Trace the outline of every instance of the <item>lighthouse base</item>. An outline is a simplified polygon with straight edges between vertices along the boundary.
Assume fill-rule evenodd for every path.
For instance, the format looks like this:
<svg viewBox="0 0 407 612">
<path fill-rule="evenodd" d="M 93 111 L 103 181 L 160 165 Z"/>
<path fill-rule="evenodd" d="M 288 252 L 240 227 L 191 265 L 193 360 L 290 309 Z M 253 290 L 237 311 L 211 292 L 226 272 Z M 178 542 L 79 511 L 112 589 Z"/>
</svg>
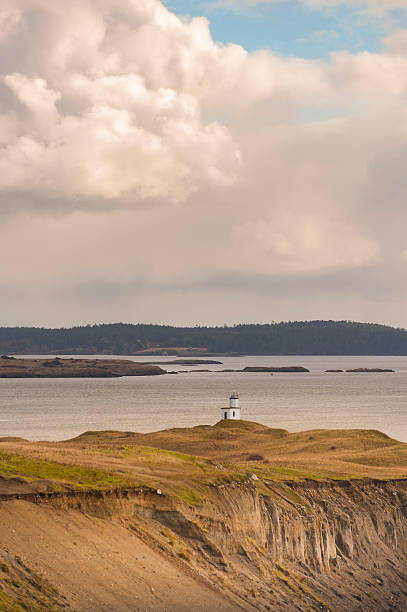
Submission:
<svg viewBox="0 0 407 612">
<path fill-rule="evenodd" d="M 226 408 L 222 410 L 222 419 L 225 420 L 240 420 L 240 409 L 238 408 Z"/>
</svg>

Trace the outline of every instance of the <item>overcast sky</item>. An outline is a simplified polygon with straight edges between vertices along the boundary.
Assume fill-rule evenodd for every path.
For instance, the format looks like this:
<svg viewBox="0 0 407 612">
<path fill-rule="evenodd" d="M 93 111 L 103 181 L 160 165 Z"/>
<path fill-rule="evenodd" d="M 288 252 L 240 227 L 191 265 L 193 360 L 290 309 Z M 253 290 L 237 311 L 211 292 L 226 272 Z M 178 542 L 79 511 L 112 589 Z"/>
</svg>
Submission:
<svg viewBox="0 0 407 612">
<path fill-rule="evenodd" d="M 215 324 L 303 319 L 349 319 L 407 326 L 407 20 L 407 0 L 294 0 L 259 2 L 255 0 L 69 0 L 2 0 L 0 6 L 0 273 L 1 325 L 34 325 L 53 326 L 115 321 L 184 324 Z"/>
</svg>

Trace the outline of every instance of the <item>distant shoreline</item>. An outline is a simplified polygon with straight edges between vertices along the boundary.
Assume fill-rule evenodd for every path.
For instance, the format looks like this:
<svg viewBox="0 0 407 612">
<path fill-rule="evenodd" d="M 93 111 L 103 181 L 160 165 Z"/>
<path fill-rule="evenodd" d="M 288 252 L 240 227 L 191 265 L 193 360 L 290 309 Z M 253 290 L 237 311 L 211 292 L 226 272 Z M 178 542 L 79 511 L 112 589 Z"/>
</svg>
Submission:
<svg viewBox="0 0 407 612">
<path fill-rule="evenodd" d="M 279 373 L 283 374 L 292 373 L 301 374 L 310 373 L 309 369 L 302 366 L 294 365 L 279 366 L 275 365 L 249 365 L 241 369 L 225 369 L 219 370 L 199 369 L 195 366 L 206 365 L 223 365 L 222 362 L 213 360 L 185 359 L 163 361 L 139 362 L 126 359 L 114 358 L 107 359 L 101 358 L 84 358 L 80 359 L 52 357 L 42 358 L 28 358 L 3 355 L 0 358 L 0 378 L 116 378 L 126 376 L 150 376 L 198 372 L 203 373 L 245 373 L 250 374 L 257 373 L 270 374 Z M 326 373 L 389 373 L 395 371 L 391 369 L 358 367 L 360 368 L 346 369 L 325 370 Z M 191 370 L 169 371 L 161 368 L 160 365 L 164 365 L 184 367 L 188 366 L 194 368 Z"/>
</svg>

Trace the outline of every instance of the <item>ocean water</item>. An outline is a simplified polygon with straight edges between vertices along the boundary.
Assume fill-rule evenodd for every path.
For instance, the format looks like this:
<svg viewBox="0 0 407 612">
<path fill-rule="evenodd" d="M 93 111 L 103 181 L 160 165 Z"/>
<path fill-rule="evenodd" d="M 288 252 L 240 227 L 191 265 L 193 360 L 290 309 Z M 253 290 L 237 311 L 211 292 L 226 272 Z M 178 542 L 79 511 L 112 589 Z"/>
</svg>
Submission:
<svg viewBox="0 0 407 612">
<path fill-rule="evenodd" d="M 175 427 L 188 427 L 201 424 L 215 424 L 221 417 L 221 409 L 228 404 L 229 393 L 236 391 L 240 394 L 242 418 L 262 423 L 271 427 L 284 428 L 292 432 L 322 428 L 355 428 L 378 429 L 397 439 L 407 442 L 407 357 L 328 357 L 324 356 L 272 357 L 221 357 L 222 365 L 189 367 L 181 366 L 167 366 L 170 371 L 206 368 L 214 371 L 210 373 L 197 372 L 155 377 L 127 377 L 115 379 L 0 379 L 0 436 L 18 436 L 32 440 L 57 440 L 68 439 L 88 430 L 117 430 L 146 432 Z M 247 365 L 268 366 L 301 365 L 311 370 L 309 374 L 221 373 L 221 369 L 241 369 Z M 396 372 L 376 374 L 326 373 L 326 369 L 346 369 L 355 367 L 392 368 Z M 138 361 L 147 361 L 140 357 L 116 357 Z M 153 358 L 164 362 L 175 358 Z"/>
</svg>

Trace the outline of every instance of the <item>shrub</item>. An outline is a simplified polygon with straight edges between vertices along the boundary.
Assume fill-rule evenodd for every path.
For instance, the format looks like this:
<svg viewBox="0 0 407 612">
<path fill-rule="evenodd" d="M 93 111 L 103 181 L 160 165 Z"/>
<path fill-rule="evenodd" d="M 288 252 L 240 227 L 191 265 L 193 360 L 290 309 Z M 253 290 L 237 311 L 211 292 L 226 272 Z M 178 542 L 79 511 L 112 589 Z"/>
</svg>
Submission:
<svg viewBox="0 0 407 612">
<path fill-rule="evenodd" d="M 247 461 L 262 461 L 264 460 L 264 456 L 257 454 L 252 454 L 247 457 Z"/>
<path fill-rule="evenodd" d="M 52 367 L 61 366 L 64 364 L 58 359 L 54 359 L 56 360 L 48 361 L 47 361 L 42 364 L 46 367 Z"/>
</svg>

